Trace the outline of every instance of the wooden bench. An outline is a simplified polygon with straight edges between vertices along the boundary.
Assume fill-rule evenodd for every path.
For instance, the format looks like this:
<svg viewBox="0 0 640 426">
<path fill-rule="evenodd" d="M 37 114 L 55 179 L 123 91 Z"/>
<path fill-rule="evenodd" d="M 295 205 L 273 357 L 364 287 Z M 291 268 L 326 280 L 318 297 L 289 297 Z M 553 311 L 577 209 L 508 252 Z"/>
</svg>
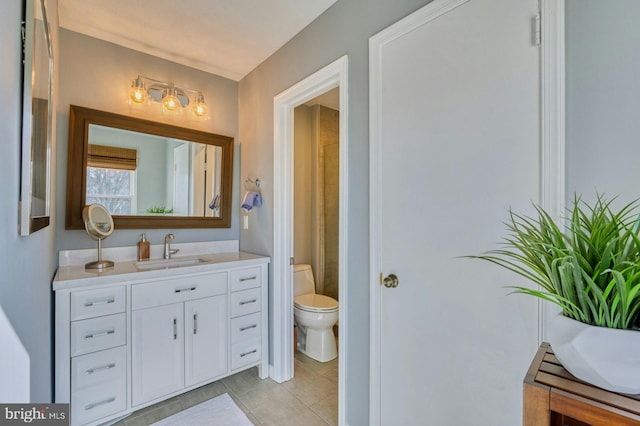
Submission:
<svg viewBox="0 0 640 426">
<path fill-rule="evenodd" d="M 532 362 L 524 380 L 523 426 L 598 426 L 603 425 L 620 426 L 640 425 L 640 395 L 629 395 L 610 392 L 586 383 L 576 378 L 564 369 L 553 353 L 552 349 L 548 343 L 542 343 Z"/>
</svg>

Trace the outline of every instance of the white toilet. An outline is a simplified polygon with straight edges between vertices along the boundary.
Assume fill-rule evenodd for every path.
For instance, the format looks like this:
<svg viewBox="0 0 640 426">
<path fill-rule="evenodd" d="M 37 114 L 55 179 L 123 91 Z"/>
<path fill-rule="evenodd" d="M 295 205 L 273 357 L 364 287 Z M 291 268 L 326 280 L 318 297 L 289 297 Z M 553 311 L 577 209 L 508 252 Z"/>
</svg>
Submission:
<svg viewBox="0 0 640 426">
<path fill-rule="evenodd" d="M 298 332 L 298 349 L 306 355 L 320 362 L 326 362 L 337 358 L 337 350 L 333 328 L 338 320 L 338 301 L 330 297 L 315 293 L 315 284 L 312 272 L 311 266 L 307 264 L 296 264 L 294 268 L 294 317 Z"/>
</svg>

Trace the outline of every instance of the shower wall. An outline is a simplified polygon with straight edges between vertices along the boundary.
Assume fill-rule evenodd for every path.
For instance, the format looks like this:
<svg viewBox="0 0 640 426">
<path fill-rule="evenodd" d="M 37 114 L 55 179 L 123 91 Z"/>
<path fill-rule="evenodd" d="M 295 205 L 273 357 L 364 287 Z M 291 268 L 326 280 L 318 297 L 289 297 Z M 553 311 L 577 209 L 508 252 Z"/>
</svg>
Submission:
<svg viewBox="0 0 640 426">
<path fill-rule="evenodd" d="M 339 209 L 339 111 L 316 104 L 312 106 L 302 105 L 295 109 L 294 151 L 294 255 L 296 263 L 311 263 L 314 272 L 317 292 L 338 299 Z"/>
</svg>

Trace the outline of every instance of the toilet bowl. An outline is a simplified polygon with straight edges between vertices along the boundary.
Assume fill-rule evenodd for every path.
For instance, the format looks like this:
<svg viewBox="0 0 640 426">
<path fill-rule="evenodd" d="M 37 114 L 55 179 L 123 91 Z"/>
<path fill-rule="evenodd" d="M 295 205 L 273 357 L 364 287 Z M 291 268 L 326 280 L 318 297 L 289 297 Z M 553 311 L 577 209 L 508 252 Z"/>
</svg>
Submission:
<svg viewBox="0 0 640 426">
<path fill-rule="evenodd" d="M 315 285 L 310 265 L 300 264 L 294 266 L 294 317 L 298 331 L 298 350 L 310 357 L 321 362 L 327 362 L 337 357 L 337 348 L 333 331 L 333 327 L 338 320 L 338 301 L 330 297 L 315 293 Z"/>
</svg>

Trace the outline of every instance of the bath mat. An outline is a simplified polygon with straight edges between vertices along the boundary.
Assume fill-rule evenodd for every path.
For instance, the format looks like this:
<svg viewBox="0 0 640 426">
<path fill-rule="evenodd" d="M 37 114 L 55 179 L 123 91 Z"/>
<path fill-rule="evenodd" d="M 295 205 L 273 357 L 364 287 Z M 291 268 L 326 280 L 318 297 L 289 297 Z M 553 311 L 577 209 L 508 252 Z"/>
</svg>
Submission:
<svg viewBox="0 0 640 426">
<path fill-rule="evenodd" d="M 226 393 L 168 417 L 151 425 L 152 426 L 210 426 L 214 425 L 227 426 L 253 426 L 253 424 L 231 398 L 227 393 Z"/>
</svg>

